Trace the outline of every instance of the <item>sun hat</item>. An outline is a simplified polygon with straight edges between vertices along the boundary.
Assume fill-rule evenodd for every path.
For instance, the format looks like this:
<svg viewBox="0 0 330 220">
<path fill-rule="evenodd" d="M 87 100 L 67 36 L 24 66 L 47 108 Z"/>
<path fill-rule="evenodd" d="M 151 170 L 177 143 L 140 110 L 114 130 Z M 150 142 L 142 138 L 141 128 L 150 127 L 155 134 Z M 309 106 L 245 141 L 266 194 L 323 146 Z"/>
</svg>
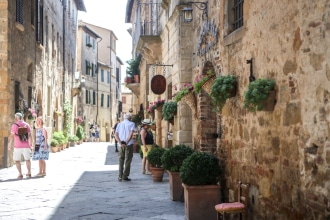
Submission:
<svg viewBox="0 0 330 220">
<path fill-rule="evenodd" d="M 141 122 L 142 124 L 143 125 L 151 125 L 151 120 L 149 119 L 145 119 Z"/>
<path fill-rule="evenodd" d="M 15 116 L 20 118 L 21 120 L 23 116 L 20 112 L 17 112 L 16 114 L 15 112 Z"/>
</svg>

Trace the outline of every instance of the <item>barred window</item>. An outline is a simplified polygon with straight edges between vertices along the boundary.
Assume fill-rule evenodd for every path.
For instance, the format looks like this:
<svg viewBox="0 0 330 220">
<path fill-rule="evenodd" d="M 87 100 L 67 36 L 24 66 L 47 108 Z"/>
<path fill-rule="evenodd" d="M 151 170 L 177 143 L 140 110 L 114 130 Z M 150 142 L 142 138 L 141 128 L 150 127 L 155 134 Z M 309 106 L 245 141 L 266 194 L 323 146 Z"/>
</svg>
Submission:
<svg viewBox="0 0 330 220">
<path fill-rule="evenodd" d="M 23 0 L 16 0 L 16 22 L 17 22 L 23 25 Z"/>
<path fill-rule="evenodd" d="M 243 4 L 244 0 L 235 0 L 234 3 L 233 12 L 234 10 L 234 21 L 233 26 L 234 30 L 235 30 L 243 26 Z"/>
</svg>

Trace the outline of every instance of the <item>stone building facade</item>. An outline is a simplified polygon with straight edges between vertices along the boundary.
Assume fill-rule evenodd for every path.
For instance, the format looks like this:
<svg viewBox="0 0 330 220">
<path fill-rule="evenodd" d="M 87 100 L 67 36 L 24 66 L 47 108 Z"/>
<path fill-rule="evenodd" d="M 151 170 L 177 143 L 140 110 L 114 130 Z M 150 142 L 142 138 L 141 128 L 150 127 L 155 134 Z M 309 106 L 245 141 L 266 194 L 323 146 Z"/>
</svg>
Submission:
<svg viewBox="0 0 330 220">
<path fill-rule="evenodd" d="M 217 76 L 226 75 L 235 75 L 238 79 L 238 89 L 235 97 L 228 100 L 221 112 L 214 112 L 209 95 L 203 91 L 197 95 L 197 107 L 192 109 L 184 102 L 180 100 L 173 127 L 156 116 L 159 127 L 157 131 L 158 142 L 163 146 L 167 146 L 167 131 L 173 130 L 173 144 L 188 144 L 196 150 L 211 152 L 217 155 L 224 171 L 221 177 L 222 201 L 232 201 L 234 197 L 233 185 L 239 180 L 250 184 L 249 193 L 248 219 L 326 219 L 330 217 L 330 182 L 329 178 L 330 150 L 330 107 L 329 40 L 330 2 L 326 0 L 315 1 L 301 0 L 290 2 L 280 0 L 275 2 L 214 0 L 207 1 L 207 11 L 198 8 L 196 4 L 189 5 L 193 8 L 193 21 L 189 23 L 182 22 L 182 9 L 187 6 L 188 1 L 170 0 L 154 1 L 159 7 L 157 13 L 157 32 L 144 32 L 140 22 L 144 21 L 148 22 L 151 7 L 145 8 L 147 1 L 127 0 L 126 22 L 132 23 L 133 46 L 143 57 L 140 66 L 141 74 L 139 103 L 146 105 L 153 96 L 148 88 L 152 75 L 147 65 L 151 63 L 169 64 L 173 65 L 170 74 L 166 74 L 167 90 L 161 97 L 168 100 L 186 83 L 193 83 L 197 75 L 212 70 Z M 269 112 L 264 111 L 250 112 L 243 108 L 244 95 L 250 82 L 250 77 L 273 79 L 276 83 L 276 104 L 274 110 Z"/>
<path fill-rule="evenodd" d="M 109 141 L 110 137 L 111 129 L 116 122 L 120 114 L 119 108 L 120 92 L 121 67 L 123 64 L 119 57 L 116 56 L 116 41 L 118 40 L 113 31 L 91 24 L 79 20 L 79 22 L 78 53 L 78 69 L 85 81 L 85 85 L 82 88 L 82 94 L 78 98 L 80 109 L 76 114 L 81 116 L 86 120 L 87 124 L 96 124 L 100 127 L 101 141 Z M 85 132 L 89 134 L 89 126 L 85 126 Z M 89 46 L 88 41 L 91 45 Z"/>
<path fill-rule="evenodd" d="M 8 152 L 7 147 L 7 142 L 11 125 L 14 119 L 14 113 L 18 111 L 23 112 L 27 121 L 32 109 L 40 116 L 44 118 L 46 127 L 51 138 L 52 131 L 57 130 L 61 130 L 63 125 L 63 119 L 57 117 L 54 111 L 63 111 L 62 107 L 65 100 L 70 100 L 71 79 L 75 70 L 76 36 L 76 27 L 78 10 L 86 10 L 82 0 L 54 1 L 46 0 L 30 1 L 16 0 L 18 1 L 4 0 L 0 0 L 0 13 L 3 20 L 1 27 L 1 44 L 0 48 L 2 56 L 0 69 L 1 73 L 0 79 L 1 101 L 0 108 L 3 113 L 1 121 L 3 125 L 0 136 L 0 140 L 3 144 L 0 147 L 0 167 L 7 167 L 13 164 L 12 157 L 12 152 Z M 34 121 L 28 121 L 32 124 Z"/>
</svg>

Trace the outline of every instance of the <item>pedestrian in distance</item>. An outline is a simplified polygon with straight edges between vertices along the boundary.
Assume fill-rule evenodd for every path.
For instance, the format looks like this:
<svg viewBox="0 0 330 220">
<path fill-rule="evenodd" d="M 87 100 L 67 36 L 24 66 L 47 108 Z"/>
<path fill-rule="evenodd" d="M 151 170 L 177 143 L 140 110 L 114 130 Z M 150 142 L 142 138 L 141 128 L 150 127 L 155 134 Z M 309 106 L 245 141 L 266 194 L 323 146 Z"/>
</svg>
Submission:
<svg viewBox="0 0 330 220">
<path fill-rule="evenodd" d="M 116 128 L 117 126 L 120 122 L 120 120 L 117 120 L 117 122 L 114 126 L 112 130 L 112 137 L 115 141 L 115 152 L 118 152 L 118 142 L 115 137 L 114 135 L 115 135 Z"/>
<path fill-rule="evenodd" d="M 151 123 L 150 119 L 145 119 L 142 121 L 142 125 L 140 131 L 141 146 L 141 150 L 143 155 L 142 160 L 142 173 L 145 174 L 150 175 L 151 173 L 149 163 L 147 159 L 147 156 L 151 149 L 152 149 L 154 142 L 153 135 L 149 128 L 150 128 Z"/>
<path fill-rule="evenodd" d="M 100 138 L 100 129 L 96 123 L 95 128 L 95 142 L 99 142 Z"/>
<path fill-rule="evenodd" d="M 90 141 L 93 142 L 95 141 L 95 125 L 93 124 L 91 124 L 90 129 Z"/>
<path fill-rule="evenodd" d="M 44 125 L 44 122 L 41 116 L 36 119 L 36 133 L 34 149 L 32 160 L 38 160 L 39 162 L 39 172 L 36 176 L 41 177 L 46 176 L 46 162 L 49 158 L 49 153 L 48 136 L 47 132 L 43 125 Z"/>
<path fill-rule="evenodd" d="M 118 180 L 121 181 L 130 181 L 131 179 L 127 177 L 129 177 L 131 164 L 133 156 L 133 146 L 134 140 L 132 139 L 135 128 L 135 123 L 131 121 L 132 116 L 130 116 L 132 115 L 128 113 L 124 115 L 124 121 L 120 122 L 117 126 L 116 128 L 115 135 L 116 140 L 120 143 L 120 147 L 118 155 L 119 157 L 119 173 Z"/>
<path fill-rule="evenodd" d="M 31 176 L 31 163 L 30 159 L 31 155 L 32 140 L 31 135 L 31 129 L 30 125 L 22 120 L 23 116 L 23 115 L 19 112 L 15 114 L 15 122 L 11 127 L 11 133 L 9 137 L 8 148 L 10 149 L 14 148 L 13 155 L 13 159 L 15 162 L 16 167 L 19 173 L 18 177 L 16 178 L 20 179 L 24 178 L 23 177 L 21 165 L 21 159 L 23 155 L 26 164 L 27 170 L 26 178 L 30 178 Z"/>
</svg>

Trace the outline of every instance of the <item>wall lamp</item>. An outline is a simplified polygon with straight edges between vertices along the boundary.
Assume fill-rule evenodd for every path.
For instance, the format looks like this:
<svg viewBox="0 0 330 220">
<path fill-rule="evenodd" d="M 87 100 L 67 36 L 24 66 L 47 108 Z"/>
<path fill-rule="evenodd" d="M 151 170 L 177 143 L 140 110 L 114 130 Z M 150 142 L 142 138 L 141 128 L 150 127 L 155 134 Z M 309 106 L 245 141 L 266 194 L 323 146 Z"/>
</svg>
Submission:
<svg viewBox="0 0 330 220">
<path fill-rule="evenodd" d="M 202 14 L 202 18 L 203 20 L 207 20 L 208 16 L 208 2 L 187 2 L 188 7 L 187 5 L 183 10 L 182 8 L 183 16 L 183 22 L 191 22 L 193 19 L 193 13 L 192 15 L 193 10 L 190 6 L 194 4 L 198 9 L 203 10 Z"/>
</svg>

